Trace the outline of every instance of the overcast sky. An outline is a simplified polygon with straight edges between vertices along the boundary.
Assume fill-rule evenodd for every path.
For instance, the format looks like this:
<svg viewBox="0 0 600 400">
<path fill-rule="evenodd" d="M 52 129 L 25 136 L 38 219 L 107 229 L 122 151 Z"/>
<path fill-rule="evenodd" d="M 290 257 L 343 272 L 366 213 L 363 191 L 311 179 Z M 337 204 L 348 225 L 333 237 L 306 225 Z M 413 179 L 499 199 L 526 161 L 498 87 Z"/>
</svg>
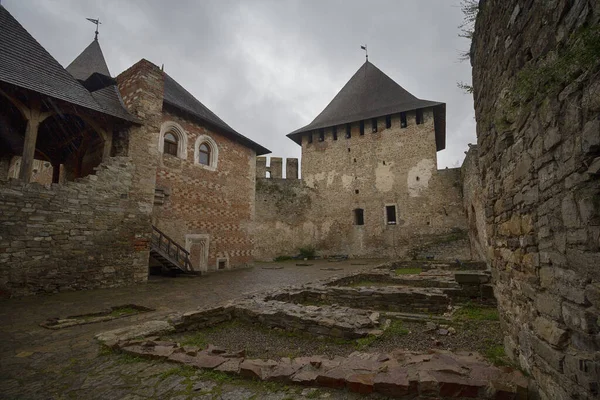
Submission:
<svg viewBox="0 0 600 400">
<path fill-rule="evenodd" d="M 164 67 L 165 71 L 222 119 L 239 132 L 270 149 L 274 156 L 300 157 L 300 147 L 286 137 L 288 133 L 311 122 L 364 62 L 364 53 L 359 47 L 368 43 L 369 60 L 417 98 L 447 102 L 447 149 L 438 153 L 438 168 L 460 166 L 468 143 L 476 143 L 472 98 L 456 87 L 456 81 L 470 82 L 470 63 L 458 61 L 458 54 L 469 47 L 467 40 L 457 36 L 462 17 L 458 0 L 249 0 L 243 1 L 203 0 L 0 0 L 3 4 L 36 39 L 65 67 L 93 40 L 95 26 L 84 18 L 101 18 L 99 41 L 113 77 L 143 58 Z"/>
</svg>

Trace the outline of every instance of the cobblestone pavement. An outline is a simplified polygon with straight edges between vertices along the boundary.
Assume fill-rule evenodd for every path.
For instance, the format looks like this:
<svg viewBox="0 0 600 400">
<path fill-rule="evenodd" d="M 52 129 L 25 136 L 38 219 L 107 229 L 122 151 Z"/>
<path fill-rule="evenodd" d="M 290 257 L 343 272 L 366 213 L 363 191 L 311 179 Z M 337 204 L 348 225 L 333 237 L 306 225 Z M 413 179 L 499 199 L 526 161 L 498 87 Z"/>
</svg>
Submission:
<svg viewBox="0 0 600 400">
<path fill-rule="evenodd" d="M 172 364 L 133 358 L 104 352 L 93 337 L 97 333 L 148 320 L 162 318 L 174 312 L 189 311 L 201 306 L 212 305 L 248 294 L 292 284 L 301 284 L 343 273 L 356 271 L 368 267 L 353 261 L 333 263 L 315 261 L 313 266 L 296 266 L 294 262 L 257 264 L 255 268 L 220 272 L 200 277 L 159 278 L 150 280 L 147 284 L 121 288 L 84 291 L 35 296 L 16 299 L 0 300 L 0 399 L 129 399 L 278 399 L 315 398 L 354 399 L 360 396 L 345 392 L 283 387 L 229 379 L 197 371 L 182 369 Z M 155 311 L 115 320 L 52 331 L 39 326 L 40 322 L 50 318 L 97 312 L 110 307 L 126 304 L 134 304 L 155 309 Z M 369 265 L 376 265 L 375 261 L 369 261 Z"/>
</svg>

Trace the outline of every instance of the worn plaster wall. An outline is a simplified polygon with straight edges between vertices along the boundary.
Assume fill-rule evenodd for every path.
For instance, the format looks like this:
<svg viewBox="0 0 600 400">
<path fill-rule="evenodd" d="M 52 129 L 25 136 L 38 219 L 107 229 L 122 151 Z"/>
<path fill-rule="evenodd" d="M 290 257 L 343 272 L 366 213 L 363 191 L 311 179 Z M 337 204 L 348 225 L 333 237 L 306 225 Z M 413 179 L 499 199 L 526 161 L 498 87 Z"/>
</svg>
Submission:
<svg viewBox="0 0 600 400">
<path fill-rule="evenodd" d="M 473 79 L 480 167 L 486 200 L 486 221 L 490 243 L 496 296 L 506 336 L 505 349 L 508 355 L 535 379 L 542 399 L 597 399 L 600 391 L 600 77 L 600 4 L 596 1 L 539 1 L 489 0 L 481 3 L 472 47 Z"/>
<path fill-rule="evenodd" d="M 466 216 L 468 224 L 468 235 L 470 243 L 471 254 L 473 259 L 488 262 L 490 258 L 488 242 L 487 241 L 487 233 L 485 207 L 485 198 L 481 178 L 481 172 L 479 168 L 479 157 L 477 145 L 469 145 L 469 149 L 461 167 L 461 174 L 464 212 Z"/>
<path fill-rule="evenodd" d="M 148 216 L 140 212 L 137 202 L 130 196 L 135 168 L 128 158 L 122 157 L 108 159 L 98 167 L 96 174 L 62 185 L 54 184 L 45 186 L 38 183 L 26 184 L 17 180 L 0 181 L 0 294 L 7 296 L 18 296 L 49 292 L 117 286 L 146 281 L 147 277 L 147 254 L 144 241 L 140 240 L 147 231 Z"/>
<path fill-rule="evenodd" d="M 371 121 L 365 121 L 365 134 L 360 136 L 359 122 L 352 124 L 351 138 L 345 138 L 345 126 L 337 126 L 337 140 L 334 140 L 331 128 L 325 130 L 324 141 L 319 141 L 318 133 L 314 132 L 311 144 L 306 135 L 302 141 L 302 186 L 295 182 L 289 183 L 285 180 L 257 189 L 257 230 L 262 233 L 256 236 L 257 247 L 261 249 L 261 258 L 271 258 L 280 255 L 297 254 L 297 249 L 310 243 L 323 256 L 345 254 L 354 257 L 403 257 L 422 236 L 434 242 L 436 237 L 453 232 L 466 231 L 467 226 L 463 211 L 459 169 L 437 170 L 435 138 L 432 109 L 424 109 L 424 124 L 417 125 L 414 112 L 407 112 L 408 127 L 400 128 L 400 114 L 392 115 L 391 128 L 386 128 L 385 118 L 379 118 L 377 132 L 371 132 Z M 293 201 L 285 212 L 294 219 L 277 226 L 276 219 L 280 217 L 280 194 L 289 192 L 307 200 L 309 207 L 297 207 Z M 385 206 L 396 205 L 397 224 L 387 224 Z M 364 209 L 364 225 L 355 225 L 354 209 Z M 278 187 L 277 195 L 261 189 L 272 189 Z"/>
<path fill-rule="evenodd" d="M 159 153 L 156 183 L 158 188 L 168 194 L 160 205 L 155 205 L 153 215 L 154 224 L 165 233 L 184 246 L 187 240 L 193 267 L 205 271 L 218 269 L 218 261 L 223 261 L 226 269 L 244 266 L 253 261 L 253 246 L 251 231 L 254 216 L 256 155 L 254 151 L 224 135 L 217 130 L 164 109 L 161 117 L 163 122 L 175 122 L 183 128 L 187 137 L 187 153 L 179 157 L 168 154 Z M 210 136 L 218 147 L 218 161 L 216 170 L 207 169 L 195 162 L 195 145 L 197 138 L 202 135 Z M 206 247 L 190 245 L 194 238 L 208 239 L 208 258 L 202 258 Z"/>
</svg>

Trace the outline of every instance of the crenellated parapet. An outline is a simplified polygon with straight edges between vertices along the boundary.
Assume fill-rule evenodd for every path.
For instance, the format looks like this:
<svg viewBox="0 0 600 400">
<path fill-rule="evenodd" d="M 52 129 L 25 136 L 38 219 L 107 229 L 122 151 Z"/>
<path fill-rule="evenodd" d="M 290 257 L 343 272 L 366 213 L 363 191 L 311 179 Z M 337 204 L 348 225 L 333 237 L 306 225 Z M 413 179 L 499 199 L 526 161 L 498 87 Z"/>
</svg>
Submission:
<svg viewBox="0 0 600 400">
<path fill-rule="evenodd" d="M 284 158 L 278 157 L 270 157 L 270 166 L 267 166 L 267 157 L 256 157 L 256 177 L 259 178 L 283 179 L 283 170 Z M 299 179 L 299 160 L 296 158 L 285 158 L 286 172 L 286 179 Z"/>
</svg>

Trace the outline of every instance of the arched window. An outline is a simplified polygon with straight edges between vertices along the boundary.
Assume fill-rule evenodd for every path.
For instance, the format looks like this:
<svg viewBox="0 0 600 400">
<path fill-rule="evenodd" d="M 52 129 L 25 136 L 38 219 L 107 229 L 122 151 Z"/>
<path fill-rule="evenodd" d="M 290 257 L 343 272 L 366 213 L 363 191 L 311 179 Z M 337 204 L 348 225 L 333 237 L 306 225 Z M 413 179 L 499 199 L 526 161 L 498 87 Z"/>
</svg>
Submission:
<svg viewBox="0 0 600 400">
<path fill-rule="evenodd" d="M 178 146 L 178 141 L 177 137 L 170 132 L 164 135 L 164 152 L 165 154 L 169 154 L 175 156 L 177 156 Z"/>
<path fill-rule="evenodd" d="M 199 147 L 198 152 L 198 162 L 203 165 L 210 165 L 210 157 L 211 153 L 210 148 L 206 143 L 202 143 Z"/>
<path fill-rule="evenodd" d="M 216 142 L 208 135 L 201 135 L 197 137 L 194 148 L 195 148 L 195 156 L 194 163 L 199 166 L 209 170 L 214 171 L 217 169 L 218 159 L 218 155 L 219 149 Z"/>
<path fill-rule="evenodd" d="M 187 157 L 187 136 L 185 130 L 180 125 L 173 121 L 167 121 L 162 124 L 159 138 L 158 149 L 161 153 L 175 156 L 185 160 Z"/>
</svg>

